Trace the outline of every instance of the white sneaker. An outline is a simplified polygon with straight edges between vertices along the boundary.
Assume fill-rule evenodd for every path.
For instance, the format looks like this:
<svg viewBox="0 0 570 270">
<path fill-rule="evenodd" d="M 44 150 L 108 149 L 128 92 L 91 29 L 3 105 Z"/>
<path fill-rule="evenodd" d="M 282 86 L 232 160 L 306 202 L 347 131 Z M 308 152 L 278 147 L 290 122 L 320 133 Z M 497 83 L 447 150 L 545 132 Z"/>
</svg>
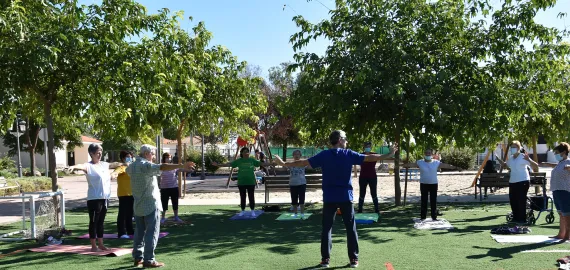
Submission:
<svg viewBox="0 0 570 270">
<path fill-rule="evenodd" d="M 120 239 L 129 239 L 130 237 L 130 236 L 125 234 L 125 235 L 120 236 Z"/>
<path fill-rule="evenodd" d="M 256 216 L 255 211 L 252 210 L 251 212 L 251 216 L 254 217 Z"/>
<path fill-rule="evenodd" d="M 292 217 L 297 218 L 297 214 L 292 214 Z"/>
<path fill-rule="evenodd" d="M 242 211 L 237 215 L 241 217 L 242 216 L 244 216 L 245 211 Z"/>
</svg>

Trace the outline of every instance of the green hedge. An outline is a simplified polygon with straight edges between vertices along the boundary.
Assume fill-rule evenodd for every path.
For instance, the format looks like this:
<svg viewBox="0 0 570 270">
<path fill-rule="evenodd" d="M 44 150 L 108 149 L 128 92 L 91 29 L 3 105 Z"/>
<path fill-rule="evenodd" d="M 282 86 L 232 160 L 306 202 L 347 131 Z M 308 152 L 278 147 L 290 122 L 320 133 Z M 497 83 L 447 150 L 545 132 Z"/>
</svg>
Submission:
<svg viewBox="0 0 570 270">
<path fill-rule="evenodd" d="M 46 177 L 24 177 L 22 178 L 6 179 L 9 187 L 17 184 L 15 182 L 16 180 L 21 187 L 23 192 L 51 191 L 52 183 L 50 178 Z M 0 194 L 7 195 L 16 195 L 20 192 L 16 189 L 11 189 L 9 190 L 0 190 Z"/>
<path fill-rule="evenodd" d="M 444 163 L 450 164 L 461 168 L 467 170 L 472 168 L 475 164 L 475 154 L 476 154 L 474 150 L 469 148 L 453 148 L 442 151 L 441 154 L 442 156 L 441 161 Z"/>
</svg>

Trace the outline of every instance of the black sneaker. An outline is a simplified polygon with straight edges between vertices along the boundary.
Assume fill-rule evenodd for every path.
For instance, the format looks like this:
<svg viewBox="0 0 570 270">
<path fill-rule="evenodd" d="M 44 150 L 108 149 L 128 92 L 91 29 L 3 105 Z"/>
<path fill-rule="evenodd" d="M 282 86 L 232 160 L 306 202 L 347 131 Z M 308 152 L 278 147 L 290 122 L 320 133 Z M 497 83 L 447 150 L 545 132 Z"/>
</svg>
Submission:
<svg viewBox="0 0 570 270">
<path fill-rule="evenodd" d="M 358 260 L 356 259 L 351 259 L 350 262 L 350 267 L 353 268 L 357 268 L 359 264 Z"/>
<path fill-rule="evenodd" d="M 320 263 L 320 266 L 326 268 L 328 268 L 330 263 L 330 259 L 328 258 L 325 259 L 323 258 Z"/>
</svg>

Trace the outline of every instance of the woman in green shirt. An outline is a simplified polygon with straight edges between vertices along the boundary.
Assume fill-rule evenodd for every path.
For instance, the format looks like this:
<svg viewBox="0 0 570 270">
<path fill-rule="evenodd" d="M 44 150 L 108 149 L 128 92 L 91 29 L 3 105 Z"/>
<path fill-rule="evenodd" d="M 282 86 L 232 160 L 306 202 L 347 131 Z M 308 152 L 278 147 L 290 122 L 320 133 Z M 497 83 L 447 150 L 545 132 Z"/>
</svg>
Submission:
<svg viewBox="0 0 570 270">
<path fill-rule="evenodd" d="M 241 211 L 238 216 L 243 216 L 245 213 L 246 195 L 246 191 L 249 199 L 249 204 L 251 211 L 251 216 L 255 216 L 255 212 L 253 211 L 255 206 L 255 201 L 254 192 L 257 182 L 255 174 L 255 168 L 262 166 L 266 167 L 271 165 L 271 163 L 264 163 L 251 157 L 249 148 L 245 147 L 240 150 L 240 158 L 237 159 L 230 163 L 220 164 L 213 162 L 212 163 L 213 166 L 222 167 L 230 166 L 233 168 L 238 168 L 238 186 L 240 194 L 240 201 Z"/>
</svg>

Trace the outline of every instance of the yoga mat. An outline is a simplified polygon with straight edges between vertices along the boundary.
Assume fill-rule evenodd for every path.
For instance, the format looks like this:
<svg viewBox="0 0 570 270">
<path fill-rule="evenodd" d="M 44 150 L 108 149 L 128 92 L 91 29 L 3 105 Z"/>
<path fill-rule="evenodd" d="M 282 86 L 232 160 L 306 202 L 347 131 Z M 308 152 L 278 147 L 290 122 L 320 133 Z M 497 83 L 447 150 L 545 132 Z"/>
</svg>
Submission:
<svg viewBox="0 0 570 270">
<path fill-rule="evenodd" d="M 378 221 L 379 217 L 379 214 L 377 213 L 356 213 L 355 216 L 355 220 L 356 224 L 370 224 Z"/>
<path fill-rule="evenodd" d="M 491 235 L 492 238 L 499 243 L 558 243 L 562 240 L 559 239 L 549 238 L 549 236 L 545 235 Z"/>
<path fill-rule="evenodd" d="M 260 215 L 264 213 L 264 211 L 262 210 L 254 210 L 254 211 L 256 215 L 255 217 L 252 217 L 250 212 L 249 211 L 245 212 L 243 216 L 239 216 L 239 213 L 230 218 L 230 220 L 252 220 L 257 219 Z"/>
<path fill-rule="evenodd" d="M 104 234 L 103 237 L 105 239 L 119 239 L 123 240 L 116 235 L 118 234 Z M 168 235 L 170 233 L 166 232 L 160 232 L 159 234 L 159 238 L 162 238 Z M 79 239 L 89 239 L 89 234 L 87 234 L 77 237 Z M 129 239 L 133 239 L 134 235 L 129 235 Z"/>
<path fill-rule="evenodd" d="M 570 254 L 570 250 L 542 250 L 537 249 L 533 250 L 527 250 L 521 252 L 523 253 L 566 253 Z"/>
<path fill-rule="evenodd" d="M 302 220 L 300 214 L 299 214 L 295 217 L 294 218 L 294 214 L 290 213 L 284 213 L 280 215 L 276 220 L 283 221 L 289 221 L 298 220 Z M 310 213 L 305 213 L 304 219 L 308 219 L 312 214 Z"/>
<path fill-rule="evenodd" d="M 421 219 L 417 218 L 413 218 L 414 224 L 414 228 L 422 230 L 447 230 L 455 228 L 446 220 L 444 219 L 439 219 L 435 221 L 434 221 L 430 218 L 427 219 L 423 221 Z"/>
<path fill-rule="evenodd" d="M 29 249 L 29 251 L 36 252 L 64 253 L 71 253 L 84 255 L 103 256 L 109 256 L 116 257 L 131 254 L 132 249 L 119 248 L 111 248 L 106 251 L 91 252 L 91 246 L 84 246 L 62 245 L 51 245 L 49 246 L 44 246 L 36 248 Z"/>
</svg>

